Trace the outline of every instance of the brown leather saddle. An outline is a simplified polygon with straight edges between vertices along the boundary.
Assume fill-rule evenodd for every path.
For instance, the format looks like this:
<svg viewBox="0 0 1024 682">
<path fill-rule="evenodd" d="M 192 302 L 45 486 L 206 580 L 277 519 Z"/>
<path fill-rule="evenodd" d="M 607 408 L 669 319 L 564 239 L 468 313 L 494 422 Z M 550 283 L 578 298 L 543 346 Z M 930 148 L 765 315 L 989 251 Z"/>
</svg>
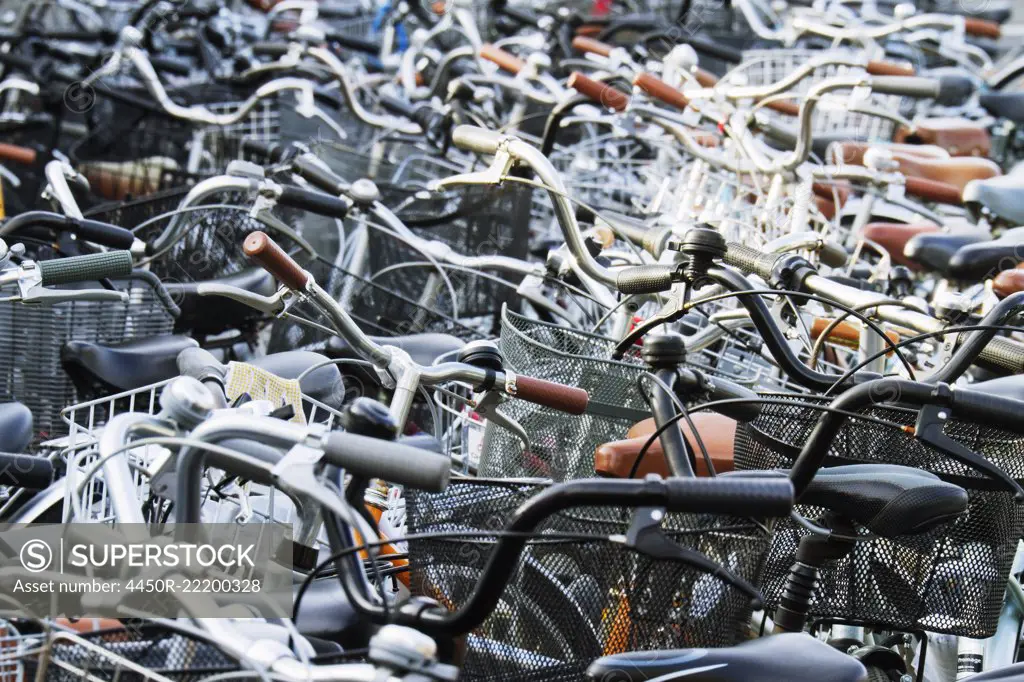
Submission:
<svg viewBox="0 0 1024 682">
<path fill-rule="evenodd" d="M 882 247 L 889 255 L 894 264 L 902 265 L 915 269 L 920 269 L 919 265 L 904 255 L 904 248 L 909 240 L 919 234 L 937 232 L 941 229 L 936 225 L 931 223 L 909 224 L 880 222 L 867 224 L 862 231 L 864 238 Z"/>
<path fill-rule="evenodd" d="M 595 451 L 595 470 L 599 476 L 618 478 L 628 478 L 635 467 L 634 478 L 640 478 L 652 472 L 666 478 L 671 475 L 666 464 L 660 439 L 656 439 L 638 463 L 639 454 L 656 428 L 653 418 L 648 418 L 631 427 L 625 440 L 611 442 L 600 445 Z M 727 417 L 713 413 L 696 413 L 691 416 L 717 473 L 734 470 L 734 443 L 736 421 Z M 685 421 L 681 421 L 680 426 L 690 451 L 696 454 L 694 458 L 695 470 L 698 476 L 709 476 L 708 471 L 695 436 Z"/>
<path fill-rule="evenodd" d="M 899 143 L 935 145 L 945 149 L 951 156 L 976 156 L 987 157 L 990 151 L 991 140 L 987 129 L 983 123 L 956 118 L 932 118 L 917 122 L 912 130 L 901 126 L 896 132 L 894 140 Z"/>
</svg>

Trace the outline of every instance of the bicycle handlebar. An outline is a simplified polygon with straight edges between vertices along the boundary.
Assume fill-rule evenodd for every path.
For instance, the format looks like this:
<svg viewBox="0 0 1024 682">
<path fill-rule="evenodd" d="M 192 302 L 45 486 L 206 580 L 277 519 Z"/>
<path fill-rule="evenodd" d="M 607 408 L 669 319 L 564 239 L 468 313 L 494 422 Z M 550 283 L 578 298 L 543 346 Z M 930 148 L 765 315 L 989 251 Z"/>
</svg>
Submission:
<svg viewBox="0 0 1024 682">
<path fill-rule="evenodd" d="M 629 103 L 629 96 L 611 86 L 591 78 L 574 70 L 566 81 L 566 86 L 591 99 L 595 102 L 615 111 L 620 112 L 626 109 Z"/>
<path fill-rule="evenodd" d="M 408 487 L 431 492 L 441 492 L 447 487 L 450 475 L 451 461 L 449 457 L 392 441 L 388 441 L 345 432 L 331 432 L 323 442 L 324 459 L 358 477 L 367 479 L 378 478 Z"/>
<path fill-rule="evenodd" d="M 351 204 L 346 200 L 317 191 L 312 191 L 290 186 L 283 186 L 278 200 L 281 204 L 329 217 L 340 219 L 345 218 L 351 208 Z"/>
<path fill-rule="evenodd" d="M 875 300 L 880 303 L 875 309 L 875 314 L 881 319 L 910 328 L 920 333 L 931 333 L 941 331 L 943 327 L 942 322 L 929 315 L 884 304 L 888 297 L 863 291 L 822 277 L 811 268 L 802 279 L 801 287 L 818 294 L 830 297 L 847 306 L 865 309 Z M 724 262 L 746 273 L 753 274 L 769 282 L 777 265 L 783 259 L 789 257 L 763 253 L 757 250 L 738 243 L 729 243 Z M 1024 372 L 1024 345 L 1004 337 L 990 338 L 986 345 L 976 352 L 978 360 L 1012 373 Z M 1014 302 L 1004 298 L 1004 302 L 1009 301 L 1008 307 L 1012 307 Z"/>
<path fill-rule="evenodd" d="M 124 251 L 109 252 L 41 261 L 36 263 L 41 279 L 41 285 L 47 286 L 97 280 L 107 278 L 128 277 L 132 272 L 133 261 L 131 253 Z"/>
<path fill-rule="evenodd" d="M 479 53 L 480 58 L 490 61 L 509 73 L 518 74 L 522 69 L 526 67 L 526 62 L 515 55 L 489 43 L 481 46 Z"/>
<path fill-rule="evenodd" d="M 305 290 L 312 276 L 304 270 L 265 233 L 256 231 L 249 234 L 243 242 L 243 250 L 246 256 L 254 260 L 284 285 L 290 289 L 301 292 Z"/>
<path fill-rule="evenodd" d="M 248 234 L 242 250 L 290 289 L 308 296 L 312 303 L 331 320 L 339 334 L 343 336 L 358 353 L 379 367 L 388 368 L 393 364 L 392 351 L 377 344 L 360 329 L 338 302 L 318 286 L 310 274 L 304 270 L 267 235 L 261 231 Z M 585 390 L 509 372 L 497 372 L 472 365 L 454 362 L 426 367 L 408 361 L 415 368 L 415 376 L 421 383 L 430 385 L 453 381 L 469 382 L 476 390 L 488 390 L 495 386 L 505 393 L 523 400 L 572 414 L 583 414 L 589 402 L 589 395 Z"/>
<path fill-rule="evenodd" d="M 80 219 L 46 211 L 32 211 L 16 215 L 5 222 L 0 228 L 0 237 L 12 235 L 23 229 L 37 226 L 70 233 L 90 242 L 115 249 L 130 249 L 136 241 L 133 233 L 127 229 L 104 222 L 84 218 Z"/>
<path fill-rule="evenodd" d="M 54 481 L 54 468 L 51 462 L 46 458 L 39 456 L 0 453 L 0 485 L 4 485 L 27 490 L 44 490 Z"/>
</svg>

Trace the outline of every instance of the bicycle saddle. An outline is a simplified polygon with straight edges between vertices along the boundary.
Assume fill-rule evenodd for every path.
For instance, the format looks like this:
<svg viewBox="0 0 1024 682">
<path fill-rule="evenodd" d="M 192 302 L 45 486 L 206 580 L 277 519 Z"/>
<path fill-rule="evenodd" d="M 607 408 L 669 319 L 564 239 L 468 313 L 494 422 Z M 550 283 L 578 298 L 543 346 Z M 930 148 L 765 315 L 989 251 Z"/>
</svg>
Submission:
<svg viewBox="0 0 1024 682">
<path fill-rule="evenodd" d="M 1009 229 L 992 241 L 981 242 L 967 245 L 958 250 L 949 260 L 949 272 L 953 278 L 978 281 L 993 276 L 998 272 L 1016 267 L 1024 258 L 1024 227 Z"/>
<path fill-rule="evenodd" d="M 285 351 L 250 360 L 249 363 L 268 371 L 282 379 L 295 379 L 303 374 L 300 384 L 301 393 L 306 396 L 336 410 L 342 409 L 345 397 L 345 386 L 337 364 L 325 364 L 329 359 L 323 355 L 308 351 Z M 311 367 L 322 365 L 310 371 Z"/>
<path fill-rule="evenodd" d="M 955 187 L 961 192 L 968 183 L 974 180 L 984 180 L 1002 175 L 998 165 L 988 159 L 972 157 L 955 157 L 940 159 L 927 158 L 901 153 L 892 153 L 893 160 L 898 164 L 898 170 L 906 176 L 920 178 L 948 184 Z"/>
<path fill-rule="evenodd" d="M 360 632 L 365 633 L 362 618 L 351 605 L 339 581 L 335 578 L 312 581 L 302 598 L 295 620 L 295 626 L 302 635 L 320 637 L 352 646 L 359 646 L 358 639 L 368 640 L 368 635 L 361 637 Z M 366 641 L 362 641 L 362 646 L 366 646 Z M 295 586 L 296 594 L 299 586 Z"/>
<path fill-rule="evenodd" d="M 1000 299 L 1010 295 L 1019 291 L 1024 291 L 1024 271 L 1018 266 L 1017 268 L 1005 270 L 997 274 L 993 281 L 993 291 Z"/>
<path fill-rule="evenodd" d="M 903 253 L 904 257 L 921 266 L 925 269 L 940 274 L 944 277 L 950 277 L 949 268 L 949 262 L 958 250 L 967 245 L 990 240 L 990 234 L 984 232 L 980 233 L 943 233 L 921 234 L 913 237 L 906 243 Z"/>
<path fill-rule="evenodd" d="M 421 365 L 430 366 L 440 357 L 454 353 L 462 349 L 465 345 L 465 341 L 454 336 L 441 333 L 422 333 L 413 335 L 389 337 L 369 337 L 375 342 L 381 345 L 388 345 L 397 347 L 408 353 L 414 362 Z M 358 359 L 362 358 L 348 344 L 345 340 L 339 337 L 331 337 L 324 352 L 333 359 Z"/>
<path fill-rule="evenodd" d="M 901 144 L 878 142 L 860 142 L 849 140 L 834 144 L 829 150 L 827 159 L 834 163 L 864 166 L 864 155 L 870 148 L 881 149 L 904 156 L 910 156 L 933 159 L 948 159 L 951 155 L 944 149 L 934 145 Z"/>
<path fill-rule="evenodd" d="M 1024 400 L 1024 375 L 1011 375 L 978 382 L 972 385 L 971 389 L 990 394 L 995 395 L 1013 398 L 1019 400 Z"/>
<path fill-rule="evenodd" d="M 800 499 L 800 503 L 826 508 L 883 537 L 918 534 L 955 519 L 966 510 L 968 501 L 967 493 L 960 487 L 942 480 L 929 472 L 897 465 L 879 464 L 858 464 L 820 469 Z"/>
<path fill-rule="evenodd" d="M 882 247 L 889 255 L 894 264 L 907 266 L 916 269 L 920 269 L 920 265 L 904 255 L 904 250 L 908 241 L 919 234 L 938 232 L 941 228 L 931 223 L 909 224 L 880 222 L 866 224 L 862 233 L 864 238 Z"/>
<path fill-rule="evenodd" d="M 979 95 L 979 104 L 991 115 L 1000 118 L 1007 119 L 1015 123 L 1024 122 L 1024 92 L 990 92 Z"/>
<path fill-rule="evenodd" d="M 981 208 L 987 209 L 992 214 L 1014 225 L 1024 225 L 1024 179 L 1015 175 L 1007 175 L 986 180 L 973 181 L 966 186 L 962 195 L 964 204 L 975 211 Z"/>
<path fill-rule="evenodd" d="M 984 124 L 964 119 L 954 118 L 931 118 L 916 122 L 913 129 L 901 127 L 896 131 L 894 142 L 902 143 L 936 145 L 946 150 L 953 156 L 988 156 L 990 149 L 990 137 Z"/>
<path fill-rule="evenodd" d="M 213 335 L 237 328 L 247 321 L 262 316 L 259 312 L 240 302 L 221 296 L 199 296 L 197 290 L 198 284 L 220 284 L 232 286 L 254 293 L 266 296 L 274 294 L 276 287 L 273 277 L 261 268 L 250 268 L 228 276 L 200 282 L 191 281 L 183 282 L 164 281 L 164 285 L 181 309 L 181 314 L 176 321 L 176 330 L 187 330 L 199 336 Z"/>
<path fill-rule="evenodd" d="M 666 679 L 678 679 L 690 682 L 818 682 L 863 682 L 868 679 L 866 669 L 859 661 L 804 633 L 787 633 L 751 640 L 732 647 L 715 649 L 685 649 L 620 653 L 599 658 L 587 668 L 587 678 L 595 682 L 613 679 L 617 682 L 649 682 Z"/>
<path fill-rule="evenodd" d="M 656 428 L 653 419 L 646 419 L 634 425 L 627 433 L 627 439 L 605 443 L 595 449 L 595 470 L 598 475 L 615 478 L 628 478 L 633 468 L 637 464 L 636 478 L 642 478 L 649 473 L 656 473 L 663 477 L 670 477 L 660 439 L 656 439 L 647 450 L 643 458 L 637 461 L 641 451 Z M 717 474 L 733 470 L 734 444 L 736 420 L 713 413 L 696 413 L 691 417 L 699 432 Z M 686 422 L 679 422 L 698 476 L 708 476 L 708 471 L 693 434 Z"/>
<path fill-rule="evenodd" d="M 70 341 L 61 348 L 61 365 L 83 396 L 132 390 L 178 376 L 176 358 L 183 349 L 200 345 L 195 340 L 185 336 L 169 335 L 138 340 L 116 345 L 107 345 L 86 341 Z"/>
<path fill-rule="evenodd" d="M 1018 663 L 1013 665 L 972 676 L 968 679 L 972 682 L 1024 682 L 1024 663 Z"/>
<path fill-rule="evenodd" d="M 16 402 L 0 403 L 0 452 L 15 453 L 23 453 L 32 440 L 33 432 L 33 417 L 31 411 L 23 404 Z"/>
</svg>

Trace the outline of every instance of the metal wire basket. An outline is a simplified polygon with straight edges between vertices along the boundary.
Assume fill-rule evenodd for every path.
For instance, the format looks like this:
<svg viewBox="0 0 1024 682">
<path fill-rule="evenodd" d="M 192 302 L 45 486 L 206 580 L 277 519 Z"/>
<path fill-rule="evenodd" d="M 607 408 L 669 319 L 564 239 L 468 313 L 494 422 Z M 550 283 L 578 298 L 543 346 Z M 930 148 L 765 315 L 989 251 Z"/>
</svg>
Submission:
<svg viewBox="0 0 1024 682">
<path fill-rule="evenodd" d="M 523 401 L 511 401 L 499 406 L 498 411 L 522 425 L 531 440 L 528 448 L 512 432 L 488 422 L 479 469 L 481 476 L 506 477 L 540 477 L 562 480 L 594 476 L 594 449 L 602 443 L 622 439 L 632 424 L 649 416 L 649 409 L 637 383 L 646 370 L 635 351 L 621 361 L 610 360 L 616 342 L 611 339 L 529 319 L 505 309 L 502 315 L 500 347 L 507 366 L 519 373 L 584 388 L 591 397 L 586 415 L 573 416 Z"/>
<path fill-rule="evenodd" d="M 137 237 L 151 245 L 154 252 L 147 261 L 150 269 L 162 279 L 171 282 L 198 282 L 233 275 L 254 267 L 241 250 L 241 245 L 248 233 L 258 230 L 268 232 L 287 250 L 307 259 L 316 248 L 301 239 L 300 233 L 308 229 L 312 234 L 331 220 L 286 208 L 275 208 L 273 219 L 251 216 L 252 198 L 231 191 L 205 199 L 204 204 L 158 215 L 131 226 Z M 164 204 L 165 194 L 156 199 Z M 142 209 L 137 202 L 133 208 Z"/>
<path fill-rule="evenodd" d="M 356 322 L 367 334 L 378 336 L 395 336 L 429 332 L 450 334 L 466 340 L 485 338 L 480 330 L 464 324 L 444 311 L 423 304 L 416 299 L 399 294 L 366 277 L 358 276 L 319 256 L 305 266 L 325 290 L 345 307 Z M 286 317 L 273 323 L 267 352 L 301 349 L 315 351 L 324 349 L 331 334 Z M 322 325 L 327 324 L 311 306 L 299 302 L 290 311 L 293 315 L 317 322 Z"/>
<path fill-rule="evenodd" d="M 494 612 L 467 639 L 468 650 L 460 677 L 471 680 L 583 680 L 586 667 L 600 655 L 632 650 L 733 645 L 742 639 L 751 615 L 749 599 L 716 579 L 679 563 L 652 559 L 608 542 L 608 535 L 626 533 L 632 512 L 620 509 L 574 508 L 545 520 L 515 566 L 510 567 L 511 577 Z M 480 532 L 500 531 L 511 514 L 547 484 L 536 480 L 459 479 L 441 495 L 407 491 L 407 520 L 410 533 L 474 533 L 478 536 L 412 540 L 408 543 L 412 591 L 434 599 L 453 611 L 463 605 L 478 583 L 497 538 L 479 538 Z M 762 529 L 748 520 L 725 517 L 667 514 L 662 525 L 667 535 L 682 546 L 695 549 L 756 585 L 769 539 Z"/>
<path fill-rule="evenodd" d="M 281 98 L 268 98 L 259 101 L 239 122 L 224 126 L 203 125 L 147 111 L 140 111 L 128 106 L 102 102 L 89 115 L 93 121 L 90 132 L 70 149 L 70 158 L 90 182 L 92 190 L 101 200 L 124 201 L 191 184 L 201 178 L 221 173 L 229 161 L 242 158 L 241 141 L 246 138 L 266 142 L 275 142 L 281 138 Z M 205 107 L 217 114 L 228 113 L 238 108 L 238 102 L 209 101 L 209 97 L 224 96 L 223 92 L 204 92 L 200 88 L 187 99 L 202 101 Z"/>
<path fill-rule="evenodd" d="M 994 634 L 1013 557 L 1024 530 L 1024 509 L 1014 502 L 1013 495 L 994 486 L 991 480 L 921 443 L 903 429 L 850 418 L 833 441 L 826 464 L 861 463 L 867 462 L 899 464 L 930 471 L 967 489 L 969 498 L 968 511 L 953 523 L 925 534 L 860 542 L 849 556 L 823 569 L 811 615 L 815 617 L 843 619 L 906 630 L 918 629 L 975 638 L 986 638 Z M 736 429 L 735 462 L 739 469 L 771 469 L 790 465 L 822 413 L 806 404 L 828 404 L 825 399 L 767 394 L 771 398 L 789 398 L 793 403 L 764 405 L 759 418 Z M 1016 479 L 1024 478 L 1024 437 L 993 428 L 950 419 L 945 426 L 946 435 L 997 465 Z M 768 605 L 777 605 L 800 539 L 808 531 L 788 520 L 777 527 L 765 573 L 763 589 Z M 864 413 L 899 425 L 914 426 L 917 411 L 879 406 Z M 804 507 L 797 510 L 809 518 L 819 517 L 823 510 Z"/>
<path fill-rule="evenodd" d="M 388 188 L 386 202 L 393 207 L 393 211 L 417 236 L 446 244 L 460 255 L 469 257 L 499 255 L 526 260 L 529 241 L 532 187 L 510 183 L 500 187 L 465 186 L 442 192 L 418 192 L 394 186 Z M 377 232 L 371 242 L 369 252 L 369 279 L 397 294 L 417 301 L 426 306 L 489 331 L 497 331 L 497 317 L 502 305 L 513 298 L 518 282 L 504 279 L 498 274 L 480 272 L 433 263 L 423 253 L 390 234 Z"/>
<path fill-rule="evenodd" d="M 648 370 L 641 360 L 637 346 L 620 361 L 611 359 L 617 343 L 614 339 L 530 319 L 506 309 L 502 315 L 500 346 L 507 365 L 517 372 L 587 389 L 590 396 L 587 414 L 575 416 L 520 401 L 512 401 L 499 406 L 498 411 L 521 424 L 530 437 L 528 449 L 512 432 L 488 422 L 479 472 L 486 476 L 540 476 L 563 480 L 594 475 L 593 452 L 603 443 L 622 439 L 635 423 L 650 416 L 649 407 L 640 389 L 642 375 Z M 748 385 L 759 385 L 772 377 L 775 368 L 760 360 L 748 339 L 753 340 L 751 329 L 733 332 L 688 357 L 689 366 Z M 709 324 L 704 317 L 692 313 L 680 322 L 680 331 L 689 336 Z"/>
<path fill-rule="evenodd" d="M 115 520 L 114 510 L 102 474 L 90 475 L 98 462 L 97 446 L 104 427 L 114 416 L 127 413 L 157 414 L 160 410 L 159 397 L 162 389 L 174 379 L 66 407 L 59 415 L 66 425 L 67 436 L 43 443 L 45 450 L 65 461 L 68 472 L 66 479 L 80 489 L 74 493 L 80 501 L 75 508 L 85 514 L 85 518 L 75 518 L 76 521 L 107 522 Z M 204 519 L 231 522 L 246 515 L 283 523 L 294 521 L 294 507 L 284 494 L 275 496 L 266 487 L 249 484 L 227 487 L 212 486 L 203 508 Z M 131 462 L 137 497 L 147 517 L 155 521 L 165 520 L 169 508 L 161 487 L 152 485 L 154 478 L 167 463 L 172 454 L 167 448 L 155 445 L 143 445 L 129 450 L 126 455 Z M 306 395 L 302 395 L 303 412 L 307 422 L 323 423 L 330 429 L 341 415 L 336 410 Z M 65 509 L 66 516 L 73 513 L 74 509 Z"/>
<path fill-rule="evenodd" d="M 238 662 L 210 643 L 168 628 L 148 623 L 138 623 L 122 628 L 79 634 L 59 630 L 0 639 L 3 647 L 0 651 L 1 670 L 11 669 L 14 674 L 3 678 L 8 682 L 19 682 L 30 679 L 58 682 L 87 679 L 96 682 L 193 682 L 218 674 L 236 672 L 241 668 Z"/>
<path fill-rule="evenodd" d="M 854 100 L 852 95 L 837 95 L 820 101 L 814 112 L 812 123 L 812 134 L 823 134 L 841 131 L 854 139 L 863 139 L 869 141 L 891 141 L 898 125 L 896 121 L 862 112 L 867 109 L 894 114 L 905 111 L 913 102 L 897 95 L 881 95 L 872 93 L 866 100 Z M 813 58 L 822 55 L 821 51 L 802 49 L 747 50 L 743 53 L 744 62 L 733 69 L 723 78 L 726 82 L 756 86 L 776 83 Z M 864 74 L 863 68 L 833 65 L 816 68 L 813 73 L 800 81 L 791 92 L 798 96 L 793 101 L 799 102 L 810 88 L 829 78 Z M 766 110 L 783 126 L 792 128 L 796 126 L 795 119 Z"/>
<path fill-rule="evenodd" d="M 48 306 L 30 306 L 17 302 L 0 302 L 0 344 L 5 350 L 0 356 L 0 400 L 17 400 L 28 406 L 32 411 L 38 439 L 53 438 L 65 432 L 58 416 L 63 407 L 76 401 L 76 393 L 72 381 L 61 369 L 60 353 L 64 344 L 73 340 L 88 341 L 103 344 L 113 344 L 167 334 L 173 328 L 173 319 L 164 304 L 146 281 L 121 282 L 120 289 L 129 294 L 128 303 L 112 302 L 70 301 Z"/>
</svg>

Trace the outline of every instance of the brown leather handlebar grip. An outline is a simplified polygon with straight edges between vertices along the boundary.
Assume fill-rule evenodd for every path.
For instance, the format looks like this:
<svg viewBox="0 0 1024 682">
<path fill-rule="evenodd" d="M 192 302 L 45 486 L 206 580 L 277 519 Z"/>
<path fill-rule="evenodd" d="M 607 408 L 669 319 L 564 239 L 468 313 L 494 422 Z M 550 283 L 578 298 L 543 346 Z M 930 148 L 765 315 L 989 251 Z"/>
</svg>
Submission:
<svg viewBox="0 0 1024 682">
<path fill-rule="evenodd" d="M 33 149 L 16 145 L 4 143 L 0 143 L 0 160 L 25 165 L 31 165 L 36 162 L 37 154 Z"/>
<path fill-rule="evenodd" d="M 872 60 L 867 63 L 866 68 L 867 73 L 871 75 L 882 76 L 911 76 L 915 75 L 915 70 L 912 66 L 881 60 Z"/>
<path fill-rule="evenodd" d="M 697 68 L 693 74 L 699 85 L 702 87 L 710 88 L 715 86 L 719 80 L 717 76 L 703 69 Z"/>
<path fill-rule="evenodd" d="M 965 17 L 964 22 L 965 32 L 971 36 L 997 39 L 1001 37 L 1001 28 L 999 24 L 995 22 L 977 18 Z"/>
<path fill-rule="evenodd" d="M 839 206 L 844 206 L 850 194 L 851 189 L 849 183 L 845 181 L 834 181 L 830 182 L 817 182 L 812 184 L 812 190 L 815 195 L 819 197 L 834 201 L 838 198 Z"/>
<path fill-rule="evenodd" d="M 481 46 L 479 53 L 480 57 L 497 65 L 502 69 L 513 74 L 517 74 L 526 66 L 526 62 L 515 55 L 500 48 L 488 43 Z"/>
<path fill-rule="evenodd" d="M 828 340 L 855 349 L 859 346 L 860 330 L 856 325 L 849 322 L 843 321 L 838 324 L 830 331 Z M 816 317 L 812 323 L 810 332 L 813 340 L 817 340 L 832 322 L 834 321 L 828 318 Z"/>
<path fill-rule="evenodd" d="M 572 40 L 571 45 L 574 50 L 584 53 L 590 53 L 605 57 L 608 57 L 614 49 L 614 46 L 608 44 L 587 36 L 581 35 L 577 35 Z"/>
<path fill-rule="evenodd" d="M 599 24 L 584 24 L 576 28 L 575 35 L 581 36 L 592 37 L 598 35 L 603 31 L 605 27 Z"/>
<path fill-rule="evenodd" d="M 962 205 L 961 191 L 956 186 L 945 183 L 927 179 L 914 177 L 905 177 L 905 185 L 906 193 L 926 200 L 949 205 Z"/>
<path fill-rule="evenodd" d="M 586 390 L 576 387 L 572 387 L 532 377 L 517 375 L 515 380 L 516 386 L 516 398 L 571 414 L 579 415 L 585 413 L 589 400 L 589 396 Z"/>
<path fill-rule="evenodd" d="M 248 4 L 252 7 L 263 12 L 267 12 L 280 2 L 282 0 L 248 0 Z"/>
<path fill-rule="evenodd" d="M 799 115 L 799 104 L 790 100 L 780 100 L 774 100 L 764 104 L 764 107 L 772 110 L 787 116 L 796 117 Z"/>
<path fill-rule="evenodd" d="M 638 73 L 633 80 L 634 85 L 639 88 L 649 96 L 683 111 L 689 104 L 689 100 L 681 91 L 649 73 Z"/>
<path fill-rule="evenodd" d="M 309 279 L 309 275 L 263 231 L 257 231 L 249 234 L 243 242 L 243 250 L 246 256 L 255 261 L 287 287 L 295 291 L 301 291 L 305 289 Z"/>
<path fill-rule="evenodd" d="M 829 333 L 828 341 L 853 349 L 858 349 L 860 340 L 860 328 L 855 324 L 845 321 L 841 321 Z M 817 340 L 825 330 L 834 321 L 828 318 L 816 317 L 813 321 L 810 329 L 812 340 Z M 899 335 L 892 331 L 885 331 L 886 336 L 895 344 L 899 342 Z"/>
<path fill-rule="evenodd" d="M 567 81 L 567 86 L 575 90 L 581 94 L 615 111 L 622 111 L 628 106 L 629 97 L 615 88 L 590 78 L 579 72 L 572 72 Z"/>
<path fill-rule="evenodd" d="M 1020 291 L 1024 291 L 1024 269 L 1020 264 L 1016 268 L 999 272 L 993 280 L 993 292 L 1001 299 Z"/>
</svg>

